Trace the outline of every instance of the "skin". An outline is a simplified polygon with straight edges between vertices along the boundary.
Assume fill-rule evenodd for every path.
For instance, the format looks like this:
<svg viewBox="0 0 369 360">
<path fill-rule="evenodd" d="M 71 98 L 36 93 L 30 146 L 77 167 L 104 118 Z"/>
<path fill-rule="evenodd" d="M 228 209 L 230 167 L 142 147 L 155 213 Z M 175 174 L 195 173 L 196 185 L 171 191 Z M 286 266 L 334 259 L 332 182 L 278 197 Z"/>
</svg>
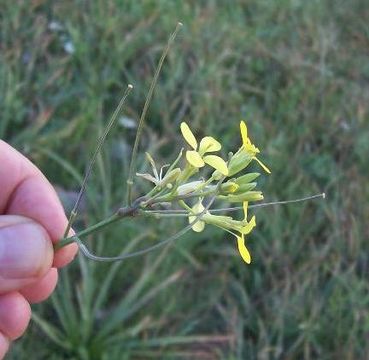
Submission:
<svg viewBox="0 0 369 360">
<path fill-rule="evenodd" d="M 57 284 L 58 276 L 58 269 L 68 264 L 76 256 L 77 246 L 72 244 L 54 253 L 52 243 L 57 242 L 63 235 L 68 222 L 61 204 L 52 186 L 38 168 L 22 155 L 6 143 L 0 140 L 0 231 L 6 231 L 16 224 L 24 234 L 20 239 L 20 252 L 24 248 L 29 260 L 30 254 L 35 253 L 31 259 L 34 263 L 27 268 L 18 276 L 12 277 L 7 274 L 6 264 L 0 264 L 0 360 L 4 357 L 12 341 L 20 337 L 26 329 L 30 320 L 31 312 L 30 304 L 43 301 L 49 297 Z"/>
</svg>

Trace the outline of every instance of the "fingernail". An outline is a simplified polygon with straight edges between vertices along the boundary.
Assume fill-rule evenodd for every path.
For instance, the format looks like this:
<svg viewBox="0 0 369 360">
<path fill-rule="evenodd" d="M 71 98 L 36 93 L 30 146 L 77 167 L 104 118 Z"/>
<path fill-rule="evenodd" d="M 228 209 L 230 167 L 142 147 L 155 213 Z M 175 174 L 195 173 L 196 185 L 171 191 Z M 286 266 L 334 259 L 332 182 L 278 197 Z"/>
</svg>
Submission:
<svg viewBox="0 0 369 360">
<path fill-rule="evenodd" d="M 51 242 L 46 232 L 41 226 L 33 222 L 24 222 L 7 225 L 9 226 L 0 227 L 0 278 L 7 279 L 26 279 L 41 276 L 51 266 L 53 250 Z"/>
</svg>

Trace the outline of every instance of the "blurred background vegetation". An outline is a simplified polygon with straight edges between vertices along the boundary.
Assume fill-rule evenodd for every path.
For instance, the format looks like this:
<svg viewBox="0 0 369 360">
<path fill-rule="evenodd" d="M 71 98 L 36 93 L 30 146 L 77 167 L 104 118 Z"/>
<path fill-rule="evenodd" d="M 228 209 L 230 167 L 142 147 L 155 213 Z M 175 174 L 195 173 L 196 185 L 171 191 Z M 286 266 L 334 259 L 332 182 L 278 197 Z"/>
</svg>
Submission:
<svg viewBox="0 0 369 360">
<path fill-rule="evenodd" d="M 123 203 L 127 170 L 136 124 L 160 54 L 177 21 L 183 21 L 184 25 L 165 63 L 149 112 L 139 159 L 140 170 L 145 170 L 143 151 L 148 150 L 164 165 L 182 145 L 178 129 L 181 121 L 189 122 L 198 135 L 212 134 L 230 149 L 240 144 L 238 129 L 239 119 L 247 119 L 252 139 L 262 150 L 262 159 L 272 170 L 272 176 L 263 176 L 260 186 L 267 200 L 288 199 L 325 191 L 327 200 L 257 210 L 258 226 L 248 240 L 254 263 L 247 267 L 236 253 L 234 240 L 220 231 L 209 227 L 204 233 L 186 235 L 170 247 L 141 257 L 114 264 L 93 263 L 79 256 L 72 266 L 62 270 L 56 294 L 44 304 L 34 305 L 35 317 L 27 334 L 14 344 L 9 359 L 361 359 L 369 357 L 369 254 L 367 221 L 369 217 L 368 155 L 369 151 L 369 9 L 365 0 L 340 1 L 326 0 L 150 1 L 118 0 L 18 1 L 0 0 L 0 136 L 33 160 L 56 187 L 67 209 L 73 204 L 88 159 L 105 124 L 128 83 L 135 86 L 117 126 L 109 138 L 91 179 L 78 226 L 83 227 L 105 217 Z M 86 241 L 99 254 L 114 254 L 155 243 L 183 225 L 181 221 L 152 222 L 147 220 L 116 225 Z"/>
</svg>

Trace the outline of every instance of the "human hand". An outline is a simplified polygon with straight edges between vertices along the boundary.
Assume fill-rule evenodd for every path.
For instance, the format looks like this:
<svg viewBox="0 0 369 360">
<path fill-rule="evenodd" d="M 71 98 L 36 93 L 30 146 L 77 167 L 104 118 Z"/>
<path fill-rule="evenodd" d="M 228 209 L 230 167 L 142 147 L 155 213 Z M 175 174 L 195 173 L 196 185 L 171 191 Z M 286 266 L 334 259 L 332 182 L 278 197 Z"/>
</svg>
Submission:
<svg viewBox="0 0 369 360">
<path fill-rule="evenodd" d="M 31 312 L 30 304 L 43 301 L 52 293 L 56 285 L 58 277 L 57 268 L 64 266 L 73 259 L 77 251 L 77 244 L 72 244 L 59 250 L 54 255 L 53 244 L 62 237 L 67 225 L 67 220 L 59 200 L 53 188 L 41 172 L 27 159 L 6 143 L 0 140 L 0 360 L 4 357 L 9 347 L 10 342 L 21 336 L 29 323 Z"/>
</svg>

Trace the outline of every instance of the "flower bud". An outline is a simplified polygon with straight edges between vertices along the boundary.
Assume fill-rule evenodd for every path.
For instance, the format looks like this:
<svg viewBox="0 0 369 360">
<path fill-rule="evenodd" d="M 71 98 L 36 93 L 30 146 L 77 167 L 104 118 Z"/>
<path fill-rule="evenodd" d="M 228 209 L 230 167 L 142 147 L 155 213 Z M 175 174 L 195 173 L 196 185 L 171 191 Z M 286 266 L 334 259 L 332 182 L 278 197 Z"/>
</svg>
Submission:
<svg viewBox="0 0 369 360">
<path fill-rule="evenodd" d="M 170 183 L 172 183 L 179 177 L 181 173 L 181 169 L 179 168 L 175 168 L 167 173 L 164 177 L 160 183 L 161 186 L 165 186 Z"/>
<path fill-rule="evenodd" d="M 239 186 L 237 192 L 235 193 L 239 194 L 242 194 L 249 191 L 254 189 L 257 185 L 257 183 L 255 182 L 250 183 L 244 184 Z"/>
<path fill-rule="evenodd" d="M 258 191 L 247 191 L 247 192 L 240 194 L 233 194 L 225 196 L 220 195 L 218 198 L 231 202 L 237 202 L 254 201 L 258 201 L 263 199 L 263 197 L 262 192 Z"/>
<path fill-rule="evenodd" d="M 249 173 L 247 174 L 246 174 L 237 178 L 234 180 L 237 184 L 241 186 L 245 184 L 247 184 L 251 182 L 257 178 L 259 175 L 260 177 L 260 173 Z"/>
<path fill-rule="evenodd" d="M 230 181 L 227 182 L 222 184 L 220 188 L 220 193 L 223 194 L 233 193 L 237 191 L 239 189 L 239 185 L 234 182 Z"/>
<path fill-rule="evenodd" d="M 217 170 L 213 172 L 212 177 L 213 177 L 215 181 L 219 181 L 222 177 L 223 175 Z"/>
<path fill-rule="evenodd" d="M 203 181 L 194 181 L 192 182 L 186 183 L 182 185 L 179 186 L 177 190 L 177 195 L 181 196 L 186 195 L 192 193 L 197 190 L 199 186 L 203 184 Z"/>
<path fill-rule="evenodd" d="M 233 229 L 238 226 L 240 228 L 242 227 L 242 223 L 236 220 L 233 220 L 231 216 L 214 215 L 207 212 L 202 218 L 203 221 L 207 224 L 217 226 L 224 229 Z"/>
<path fill-rule="evenodd" d="M 238 151 L 237 153 L 233 155 L 229 162 L 228 166 L 228 170 L 229 170 L 228 176 L 231 176 L 237 173 L 238 173 L 248 166 L 252 159 L 251 155 L 244 151 Z"/>
</svg>

